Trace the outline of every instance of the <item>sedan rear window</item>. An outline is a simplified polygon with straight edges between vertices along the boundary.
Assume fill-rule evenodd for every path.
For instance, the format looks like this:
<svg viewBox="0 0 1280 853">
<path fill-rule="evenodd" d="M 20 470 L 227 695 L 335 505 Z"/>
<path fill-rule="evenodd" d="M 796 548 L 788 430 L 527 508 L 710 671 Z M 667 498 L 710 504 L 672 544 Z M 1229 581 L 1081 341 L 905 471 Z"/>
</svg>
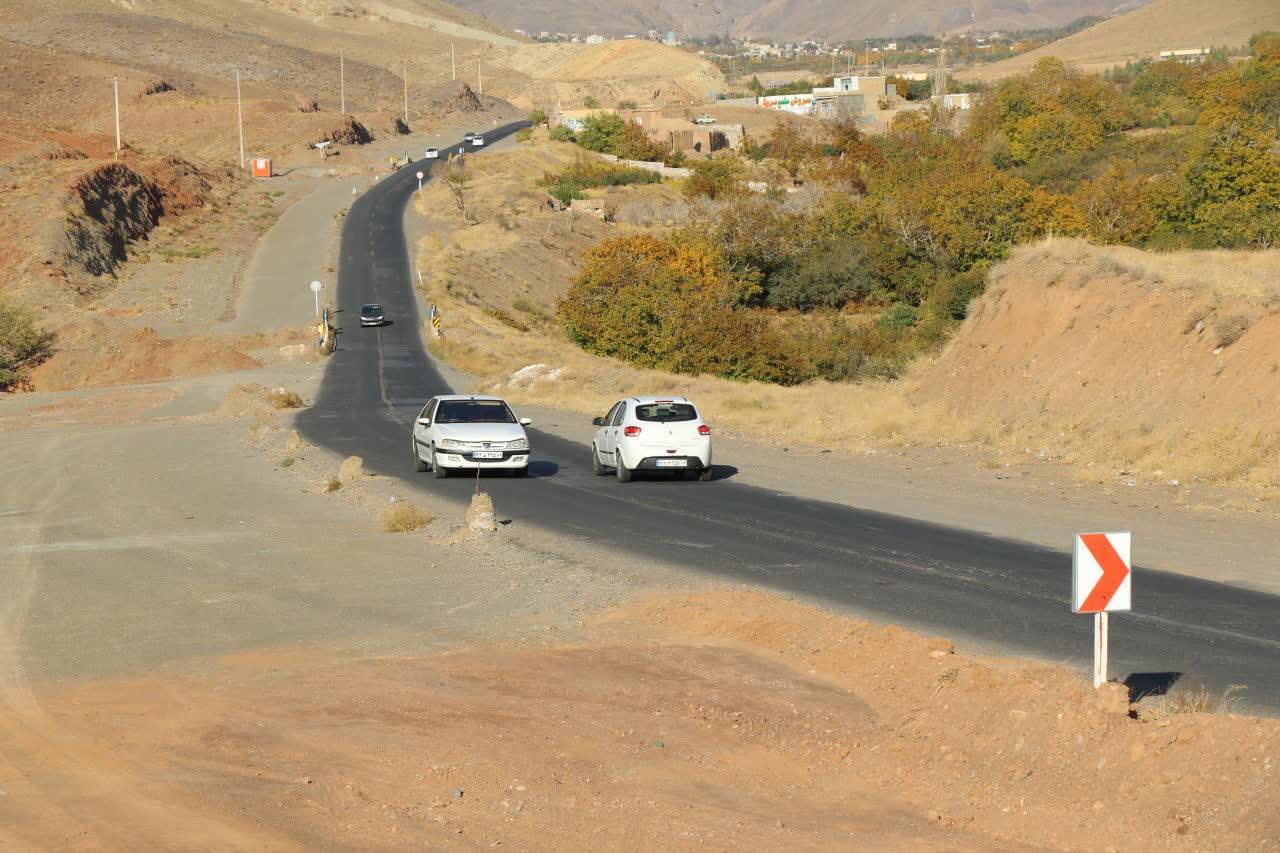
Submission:
<svg viewBox="0 0 1280 853">
<path fill-rule="evenodd" d="M 647 403 L 636 405 L 635 410 L 636 418 L 641 421 L 665 423 L 672 422 L 692 421 L 697 419 L 697 412 L 691 404 L 683 403 Z"/>
<path fill-rule="evenodd" d="M 435 419 L 437 423 L 516 423 L 516 418 L 503 400 L 443 400 L 439 404 Z"/>
</svg>

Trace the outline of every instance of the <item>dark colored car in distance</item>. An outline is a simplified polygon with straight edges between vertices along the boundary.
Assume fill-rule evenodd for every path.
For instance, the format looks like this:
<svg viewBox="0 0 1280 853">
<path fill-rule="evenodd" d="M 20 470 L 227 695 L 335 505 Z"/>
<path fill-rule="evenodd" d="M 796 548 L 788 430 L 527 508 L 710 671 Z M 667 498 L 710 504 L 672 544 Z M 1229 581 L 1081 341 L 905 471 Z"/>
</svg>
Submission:
<svg viewBox="0 0 1280 853">
<path fill-rule="evenodd" d="M 362 327 L 373 326 L 380 326 L 386 323 L 385 313 L 381 306 L 376 304 L 366 304 L 361 307 L 360 314 L 360 324 Z"/>
</svg>

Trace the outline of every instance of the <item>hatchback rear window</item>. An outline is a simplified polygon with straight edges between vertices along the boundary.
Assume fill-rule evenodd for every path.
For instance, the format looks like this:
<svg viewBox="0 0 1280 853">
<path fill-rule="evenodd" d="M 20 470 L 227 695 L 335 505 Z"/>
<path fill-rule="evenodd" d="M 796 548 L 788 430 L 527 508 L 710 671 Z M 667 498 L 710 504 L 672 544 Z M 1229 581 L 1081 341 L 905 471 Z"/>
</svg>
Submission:
<svg viewBox="0 0 1280 853">
<path fill-rule="evenodd" d="M 692 421 L 697 419 L 696 409 L 691 404 L 683 403 L 647 403 L 637 405 L 635 409 L 636 418 L 641 421 L 667 423 L 672 422 Z"/>
</svg>

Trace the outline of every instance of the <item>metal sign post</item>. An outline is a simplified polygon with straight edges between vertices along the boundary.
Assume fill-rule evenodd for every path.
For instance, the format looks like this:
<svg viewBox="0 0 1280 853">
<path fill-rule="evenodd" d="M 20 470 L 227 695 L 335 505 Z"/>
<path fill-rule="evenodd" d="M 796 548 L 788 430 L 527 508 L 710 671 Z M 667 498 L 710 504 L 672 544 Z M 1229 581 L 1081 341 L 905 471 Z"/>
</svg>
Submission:
<svg viewBox="0 0 1280 853">
<path fill-rule="evenodd" d="M 311 282 L 310 287 L 315 299 L 315 311 L 318 319 L 321 315 L 319 299 L 319 294 L 323 286 L 319 280 Z"/>
<path fill-rule="evenodd" d="M 1072 595 L 1073 613 L 1094 613 L 1094 661 L 1093 684 L 1096 689 L 1107 681 L 1108 669 L 1109 623 L 1109 611 L 1127 611 L 1131 609 L 1131 533 L 1126 531 L 1107 533 L 1082 533 L 1075 536 L 1073 548 L 1073 588 Z"/>
<path fill-rule="evenodd" d="M 422 188 L 422 183 L 424 176 L 424 172 L 420 170 L 416 172 L 416 176 L 418 184 L 418 191 L 420 192 Z"/>
</svg>

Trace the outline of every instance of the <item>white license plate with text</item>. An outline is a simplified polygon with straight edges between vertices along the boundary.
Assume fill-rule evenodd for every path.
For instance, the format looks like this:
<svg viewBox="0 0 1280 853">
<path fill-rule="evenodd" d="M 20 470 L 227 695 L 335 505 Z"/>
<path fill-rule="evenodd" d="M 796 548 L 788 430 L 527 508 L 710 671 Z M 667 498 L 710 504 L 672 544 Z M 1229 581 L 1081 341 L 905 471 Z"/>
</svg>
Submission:
<svg viewBox="0 0 1280 853">
<path fill-rule="evenodd" d="M 500 452 L 494 451 L 475 451 L 472 457 L 479 459 L 501 459 L 504 455 Z"/>
<path fill-rule="evenodd" d="M 658 459 L 656 462 L 657 467 L 669 467 L 673 468 L 678 467 L 687 467 L 688 463 L 686 459 Z"/>
</svg>

